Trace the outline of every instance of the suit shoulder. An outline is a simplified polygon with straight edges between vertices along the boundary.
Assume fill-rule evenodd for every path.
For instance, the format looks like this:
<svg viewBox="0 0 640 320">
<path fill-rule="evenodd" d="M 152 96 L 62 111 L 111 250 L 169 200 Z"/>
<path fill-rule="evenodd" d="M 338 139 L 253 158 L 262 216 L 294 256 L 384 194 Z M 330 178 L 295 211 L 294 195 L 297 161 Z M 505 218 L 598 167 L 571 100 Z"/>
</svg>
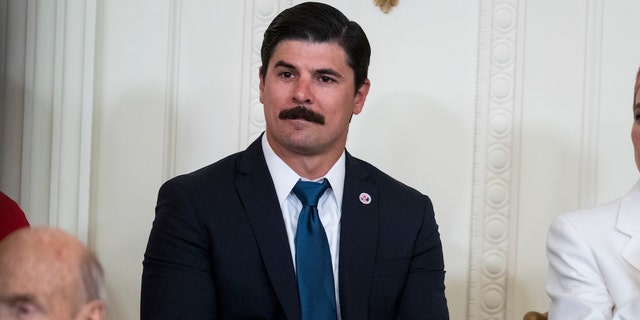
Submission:
<svg viewBox="0 0 640 320">
<path fill-rule="evenodd" d="M 202 187 L 211 187 L 215 185 L 223 184 L 231 181 L 235 172 L 236 163 L 243 152 L 238 152 L 208 165 L 188 173 L 178 175 L 164 182 L 163 186 L 167 185 L 176 184 L 182 185 L 183 188 L 192 189 L 202 189 Z"/>
<path fill-rule="evenodd" d="M 613 228 L 616 221 L 616 217 L 620 203 L 620 198 L 614 200 L 591 207 L 576 210 L 564 213 L 554 218 L 551 224 L 551 228 L 561 228 L 568 225 L 572 226 L 576 230 L 584 232 L 589 229 L 594 228 L 602 228 L 606 226 Z"/>
</svg>

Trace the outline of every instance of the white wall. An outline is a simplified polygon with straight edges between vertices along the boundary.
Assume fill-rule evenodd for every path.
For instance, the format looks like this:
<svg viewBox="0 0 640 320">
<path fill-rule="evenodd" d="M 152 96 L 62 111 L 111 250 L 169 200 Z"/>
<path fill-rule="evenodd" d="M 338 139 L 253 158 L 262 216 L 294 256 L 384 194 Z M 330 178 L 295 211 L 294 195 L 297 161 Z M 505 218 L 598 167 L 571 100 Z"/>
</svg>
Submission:
<svg viewBox="0 0 640 320">
<path fill-rule="evenodd" d="M 604 201 L 624 193 L 637 178 L 629 136 L 634 75 L 640 63 L 640 46 L 633 31 L 640 30 L 640 2 L 633 0 L 535 0 L 403 0 L 387 15 L 369 1 L 347 1 L 327 0 L 365 28 L 373 49 L 370 73 L 372 88 L 363 112 L 353 119 L 347 148 L 353 153 L 432 197 L 441 229 L 447 273 L 447 293 L 452 319 L 519 319 L 527 310 L 547 310 L 548 300 L 544 291 L 546 230 L 552 218 L 562 212 Z M 244 148 L 263 128 L 262 110 L 257 98 L 260 35 L 277 12 L 300 1 L 270 0 L 221 1 L 189 0 L 0 0 L 0 23 L 9 27 L 0 30 L 0 102 L 0 188 L 18 200 L 33 224 L 59 226 L 74 233 L 96 251 L 106 269 L 111 299 L 110 319 L 137 319 L 142 257 L 153 218 L 156 193 L 161 183 L 174 175 L 189 172 Z"/>
</svg>

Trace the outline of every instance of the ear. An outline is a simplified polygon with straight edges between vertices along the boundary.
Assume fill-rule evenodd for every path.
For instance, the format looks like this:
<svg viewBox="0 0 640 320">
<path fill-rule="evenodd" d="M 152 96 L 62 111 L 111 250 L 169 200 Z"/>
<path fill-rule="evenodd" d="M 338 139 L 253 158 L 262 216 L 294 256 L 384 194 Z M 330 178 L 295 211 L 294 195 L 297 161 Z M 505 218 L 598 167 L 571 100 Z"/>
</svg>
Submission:
<svg viewBox="0 0 640 320">
<path fill-rule="evenodd" d="M 106 307 L 105 303 L 101 300 L 93 300 L 83 305 L 78 315 L 77 320 L 102 320 L 106 319 Z"/>
<path fill-rule="evenodd" d="M 357 115 L 358 114 L 362 111 L 364 104 L 370 88 L 370 80 L 366 78 L 364 82 L 356 92 L 354 99 L 354 107 L 353 114 Z"/>
<path fill-rule="evenodd" d="M 260 67 L 259 74 L 259 100 L 262 104 L 263 102 L 264 84 L 264 79 L 263 75 L 262 70 L 263 67 Z M 266 77 L 266 74 L 265 75 Z"/>
</svg>

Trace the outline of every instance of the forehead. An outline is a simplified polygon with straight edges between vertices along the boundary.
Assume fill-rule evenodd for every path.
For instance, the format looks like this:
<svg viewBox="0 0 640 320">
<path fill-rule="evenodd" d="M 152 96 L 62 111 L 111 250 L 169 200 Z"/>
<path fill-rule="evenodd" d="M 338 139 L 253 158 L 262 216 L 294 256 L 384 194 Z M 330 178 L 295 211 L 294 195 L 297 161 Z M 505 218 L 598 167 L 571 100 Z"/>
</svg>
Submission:
<svg viewBox="0 0 640 320">
<path fill-rule="evenodd" d="M 80 280 L 77 276 L 79 270 L 74 270 L 72 266 L 53 263 L 39 263 L 32 259 L 24 259 L 20 260 L 13 260 L 13 263 L 0 263 L 0 304 L 8 306 L 17 301 L 29 305 L 33 305 L 49 319 L 69 319 L 76 307 L 77 293 L 81 285 Z"/>
<path fill-rule="evenodd" d="M 49 259 L 46 254 L 39 252 L 37 254 L 30 254 L 26 252 L 16 252 L 13 254 L 4 256 L 0 263 L 0 292 L 18 292 L 27 293 L 35 295 L 44 294 L 46 295 L 58 292 L 65 291 L 67 287 L 73 287 L 79 283 L 78 275 L 80 270 L 79 269 L 76 257 L 61 255 L 55 252 L 55 248 L 50 249 L 58 256 L 62 259 Z"/>
<path fill-rule="evenodd" d="M 67 319 L 74 309 L 74 303 L 76 299 L 74 294 L 77 283 L 75 279 L 69 278 L 68 274 L 55 273 L 41 269 L 13 268 L 3 268 L 0 277 L 0 303 L 6 307 L 14 308 L 16 303 L 35 306 L 39 312 L 51 319 Z"/>
<path fill-rule="evenodd" d="M 3 301 L 18 297 L 28 297 L 42 306 L 49 313 L 67 310 L 75 300 L 75 293 L 81 284 L 79 277 L 79 263 L 80 255 L 74 243 L 69 241 L 65 237 L 59 238 L 50 238 L 48 234 L 33 236 L 33 231 L 25 231 L 15 236 L 2 241 L 6 241 L 0 252 L 0 296 Z"/>
<path fill-rule="evenodd" d="M 347 61 L 347 56 L 345 50 L 336 42 L 316 42 L 297 40 L 282 40 L 275 48 L 269 64 L 271 66 L 281 61 L 294 64 L 314 65 L 330 64 L 333 68 L 349 68 Z M 321 68 L 331 67 L 326 65 Z"/>
</svg>

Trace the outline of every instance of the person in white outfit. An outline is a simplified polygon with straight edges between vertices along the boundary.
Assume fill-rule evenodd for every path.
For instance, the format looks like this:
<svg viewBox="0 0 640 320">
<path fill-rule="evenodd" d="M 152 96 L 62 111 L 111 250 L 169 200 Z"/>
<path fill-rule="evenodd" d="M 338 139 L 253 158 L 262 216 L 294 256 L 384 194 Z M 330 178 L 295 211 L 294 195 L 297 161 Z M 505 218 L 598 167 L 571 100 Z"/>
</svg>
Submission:
<svg viewBox="0 0 640 320">
<path fill-rule="evenodd" d="M 549 264 L 546 289 L 551 301 L 549 319 L 569 320 L 574 319 L 640 319 L 640 180 L 624 195 L 618 199 L 595 207 L 562 214 L 553 221 L 550 227 L 547 240 L 547 253 Z M 635 86 L 633 110 L 634 119 L 631 132 L 636 164 L 640 171 L 640 70 L 638 70 Z"/>
</svg>

